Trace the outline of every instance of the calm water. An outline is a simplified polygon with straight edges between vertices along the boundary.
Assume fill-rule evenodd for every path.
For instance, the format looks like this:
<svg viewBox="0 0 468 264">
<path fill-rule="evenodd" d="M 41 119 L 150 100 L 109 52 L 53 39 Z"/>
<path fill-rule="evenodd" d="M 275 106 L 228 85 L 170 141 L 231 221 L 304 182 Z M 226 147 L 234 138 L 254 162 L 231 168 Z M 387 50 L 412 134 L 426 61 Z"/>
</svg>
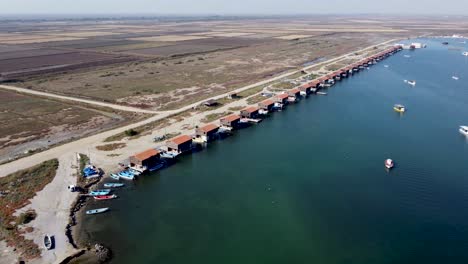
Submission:
<svg viewBox="0 0 468 264">
<path fill-rule="evenodd" d="M 280 113 L 276 113 L 257 126 L 236 132 L 235 136 L 212 144 L 201 152 L 181 158 L 178 164 L 153 175 L 144 177 L 117 193 L 121 199 L 104 204 L 111 206 L 112 212 L 85 219 L 86 232 L 115 250 L 114 263 L 316 263 L 468 263 L 468 141 L 458 133 L 458 125 L 468 124 L 468 63 L 460 51 L 452 51 L 438 41 L 424 40 L 430 47 L 412 52 L 404 51 L 328 89 L 329 96 L 312 96 Z M 382 165 L 388 156 L 396 160 L 396 168 L 388 174 Z M 401 116 L 391 109 L 396 102 L 407 106 L 408 111 Z M 418 85 L 412 87 L 404 83 L 403 79 L 416 80 Z M 452 80 L 451 75 L 459 75 L 460 81 Z"/>
</svg>

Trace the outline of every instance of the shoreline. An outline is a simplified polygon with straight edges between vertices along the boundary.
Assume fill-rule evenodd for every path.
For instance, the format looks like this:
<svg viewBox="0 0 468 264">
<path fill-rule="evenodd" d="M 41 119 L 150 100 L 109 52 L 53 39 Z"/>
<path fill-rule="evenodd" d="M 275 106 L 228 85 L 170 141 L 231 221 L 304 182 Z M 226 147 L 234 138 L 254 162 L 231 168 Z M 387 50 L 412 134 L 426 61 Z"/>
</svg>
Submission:
<svg viewBox="0 0 468 264">
<path fill-rule="evenodd" d="M 81 234 L 76 236 L 77 241 L 82 244 L 85 243 L 99 243 L 99 241 L 95 241 L 92 236 L 91 234 L 87 234 L 87 235 L 86 239 L 82 234 L 82 232 L 78 232 L 84 227 L 80 224 L 80 220 L 75 228 L 75 232 L 77 232 Z M 148 136 L 145 136 L 140 138 L 138 139 L 145 142 Z M 83 212 L 78 212 L 80 219 L 84 216 Z M 176 125 L 180 125 L 180 123 L 182 123 L 187 120 L 182 120 L 184 121 L 178 122 L 177 121 Z M 231 107 L 233 106 L 233 103 L 232 103 L 228 105 Z M 184 130 L 180 129 L 178 131 L 180 132 Z M 106 168 L 107 170 L 105 171 L 107 171 L 111 168 Z M 335 63 L 336 62 L 331 62 L 331 64 Z M 153 135 L 149 135 L 150 138 Z M 110 247 L 110 250 L 112 250 L 112 247 Z M 322 77 L 323 76 L 319 76 L 318 78 Z M 104 178 L 105 177 L 101 178 L 104 179 Z M 244 98 L 247 99 L 249 98 Z M 115 169 L 115 164 L 114 167 Z"/>
<path fill-rule="evenodd" d="M 24 166 L 31 165 L 45 157 L 59 156 L 60 165 L 54 180 L 33 198 L 27 208 L 31 207 L 38 212 L 38 217 L 28 225 L 34 227 L 34 232 L 29 234 L 38 245 L 42 245 L 43 234 L 53 234 L 57 236 L 56 241 L 60 243 L 60 249 L 42 252 L 40 259 L 32 261 L 32 263 L 66 263 L 72 261 L 76 255 L 84 250 L 91 253 L 90 245 L 95 243 L 90 235 L 88 239 L 89 244 L 81 234 L 81 222 L 85 212 L 81 209 L 87 205 L 87 198 L 82 200 L 77 193 L 71 193 L 66 187 L 71 184 L 75 185 L 81 175 L 76 173 L 77 165 L 76 153 L 88 153 L 92 159 L 92 163 L 108 173 L 117 167 L 116 165 L 122 158 L 144 149 L 156 134 L 160 134 L 162 131 L 187 133 L 187 130 L 191 131 L 194 127 L 184 127 L 188 124 L 201 124 L 201 119 L 210 113 L 221 112 L 229 108 L 244 106 L 250 96 L 247 97 L 237 101 L 233 101 L 221 108 L 194 114 L 177 121 L 163 128 L 153 130 L 149 135 L 143 135 L 137 139 L 124 141 L 128 144 L 125 148 L 110 152 L 97 151 L 95 147 L 102 144 L 104 139 L 117 133 L 143 124 L 162 119 L 170 118 L 171 115 L 185 111 L 195 105 L 201 104 L 198 102 L 184 107 L 177 111 L 172 111 L 129 125 L 101 133 L 97 135 L 79 140 L 9 163 L 1 165 L 2 171 L 0 177 L 12 171 L 20 170 Z M 351 52 L 323 62 L 307 66 L 303 69 L 310 69 L 321 66 L 322 68 L 348 58 L 349 54 L 372 49 L 374 47 L 388 47 L 389 43 L 396 41 L 395 38 L 384 42 Z M 294 72 L 270 78 L 242 88 L 237 90 L 248 90 L 257 86 L 281 79 L 294 73 Z M 106 154 L 119 152 L 118 156 L 110 157 Z M 93 186 L 99 183 L 106 177 L 102 177 L 91 185 Z M 53 205 L 42 209 L 41 206 L 48 203 Z M 215 97 L 221 98 L 232 92 Z M 151 145 L 163 144 L 165 142 L 159 142 Z M 58 204 L 62 207 L 52 207 Z M 54 204 L 49 200 L 55 200 Z M 82 246 L 87 244 L 86 248 Z"/>
</svg>

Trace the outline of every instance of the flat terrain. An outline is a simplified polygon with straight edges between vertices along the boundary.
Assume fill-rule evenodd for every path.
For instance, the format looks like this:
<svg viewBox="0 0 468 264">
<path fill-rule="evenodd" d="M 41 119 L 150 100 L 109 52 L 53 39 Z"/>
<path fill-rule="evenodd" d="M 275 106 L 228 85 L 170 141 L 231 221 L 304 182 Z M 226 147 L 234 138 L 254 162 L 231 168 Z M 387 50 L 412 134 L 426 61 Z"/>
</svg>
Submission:
<svg viewBox="0 0 468 264">
<path fill-rule="evenodd" d="M 8 91 L 0 90 L 0 162 L 22 155 L 26 152 L 48 147 L 48 146 L 79 137 L 114 127 L 126 121 L 127 116 L 120 114 L 107 112 L 77 105 L 71 105 L 65 102 L 55 101 Z"/>
</svg>

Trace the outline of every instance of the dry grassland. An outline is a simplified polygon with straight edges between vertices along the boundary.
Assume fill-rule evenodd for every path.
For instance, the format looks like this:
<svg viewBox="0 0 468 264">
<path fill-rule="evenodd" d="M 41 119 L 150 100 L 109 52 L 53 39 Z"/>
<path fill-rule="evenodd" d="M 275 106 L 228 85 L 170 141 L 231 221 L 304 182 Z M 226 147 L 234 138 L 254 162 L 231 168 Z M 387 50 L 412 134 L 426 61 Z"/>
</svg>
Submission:
<svg viewBox="0 0 468 264">
<path fill-rule="evenodd" d="M 204 39 L 210 38 L 211 37 L 203 36 L 199 36 L 179 35 L 162 35 L 164 36 L 144 37 L 134 38 L 130 38 L 130 40 L 145 41 L 165 42 L 174 42 L 191 40 Z"/>
</svg>

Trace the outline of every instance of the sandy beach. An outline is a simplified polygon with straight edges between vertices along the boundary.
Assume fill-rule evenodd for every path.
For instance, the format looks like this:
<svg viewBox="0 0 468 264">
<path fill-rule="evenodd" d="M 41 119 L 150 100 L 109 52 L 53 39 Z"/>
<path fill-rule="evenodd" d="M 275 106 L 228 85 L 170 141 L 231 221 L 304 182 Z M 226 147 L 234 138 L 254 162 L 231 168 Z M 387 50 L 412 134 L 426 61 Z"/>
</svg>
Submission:
<svg viewBox="0 0 468 264">
<path fill-rule="evenodd" d="M 202 124 L 201 120 L 210 114 L 227 112 L 231 108 L 247 106 L 247 97 L 222 106 L 214 110 L 194 113 L 180 121 L 174 121 L 169 125 L 161 129 L 155 130 L 151 133 L 132 140 L 124 139 L 118 142 L 126 142 L 126 147 L 112 151 L 99 151 L 95 147 L 103 144 L 103 140 L 108 137 L 138 126 L 166 118 L 170 116 L 193 108 L 203 102 L 198 102 L 184 107 L 176 111 L 167 111 L 140 122 L 108 131 L 72 142 L 8 163 L 0 165 L 0 177 L 5 176 L 18 170 L 24 169 L 49 159 L 59 158 L 59 168 L 53 181 L 49 184 L 32 199 L 30 204 L 16 212 L 17 214 L 33 208 L 37 214 L 37 218 L 25 226 L 34 228 L 33 232 L 26 234 L 26 238 L 32 239 L 42 248 L 44 234 L 54 235 L 55 239 L 56 249 L 48 251 L 42 250 L 41 258 L 30 263 L 57 263 L 76 252 L 65 235 L 65 228 L 68 223 L 71 206 L 78 194 L 68 191 L 67 186 L 76 183 L 78 167 L 76 153 L 83 153 L 88 155 L 95 166 L 102 168 L 106 173 L 118 169 L 117 164 L 131 155 L 151 147 L 157 147 L 165 143 L 153 143 L 153 136 L 172 133 L 192 134 L 195 126 Z M 12 263 L 17 257 L 11 249 L 0 243 L 0 263 Z M 295 73 L 289 72 L 238 89 L 230 92 L 240 92 L 284 78 Z M 327 61 L 305 67 L 304 71 L 319 66 L 325 66 L 350 57 L 352 52 Z M 216 100 L 228 95 L 224 94 L 211 98 Z M 389 40 L 378 45 L 388 44 L 396 40 Z M 108 154 L 116 154 L 111 156 Z"/>
</svg>

